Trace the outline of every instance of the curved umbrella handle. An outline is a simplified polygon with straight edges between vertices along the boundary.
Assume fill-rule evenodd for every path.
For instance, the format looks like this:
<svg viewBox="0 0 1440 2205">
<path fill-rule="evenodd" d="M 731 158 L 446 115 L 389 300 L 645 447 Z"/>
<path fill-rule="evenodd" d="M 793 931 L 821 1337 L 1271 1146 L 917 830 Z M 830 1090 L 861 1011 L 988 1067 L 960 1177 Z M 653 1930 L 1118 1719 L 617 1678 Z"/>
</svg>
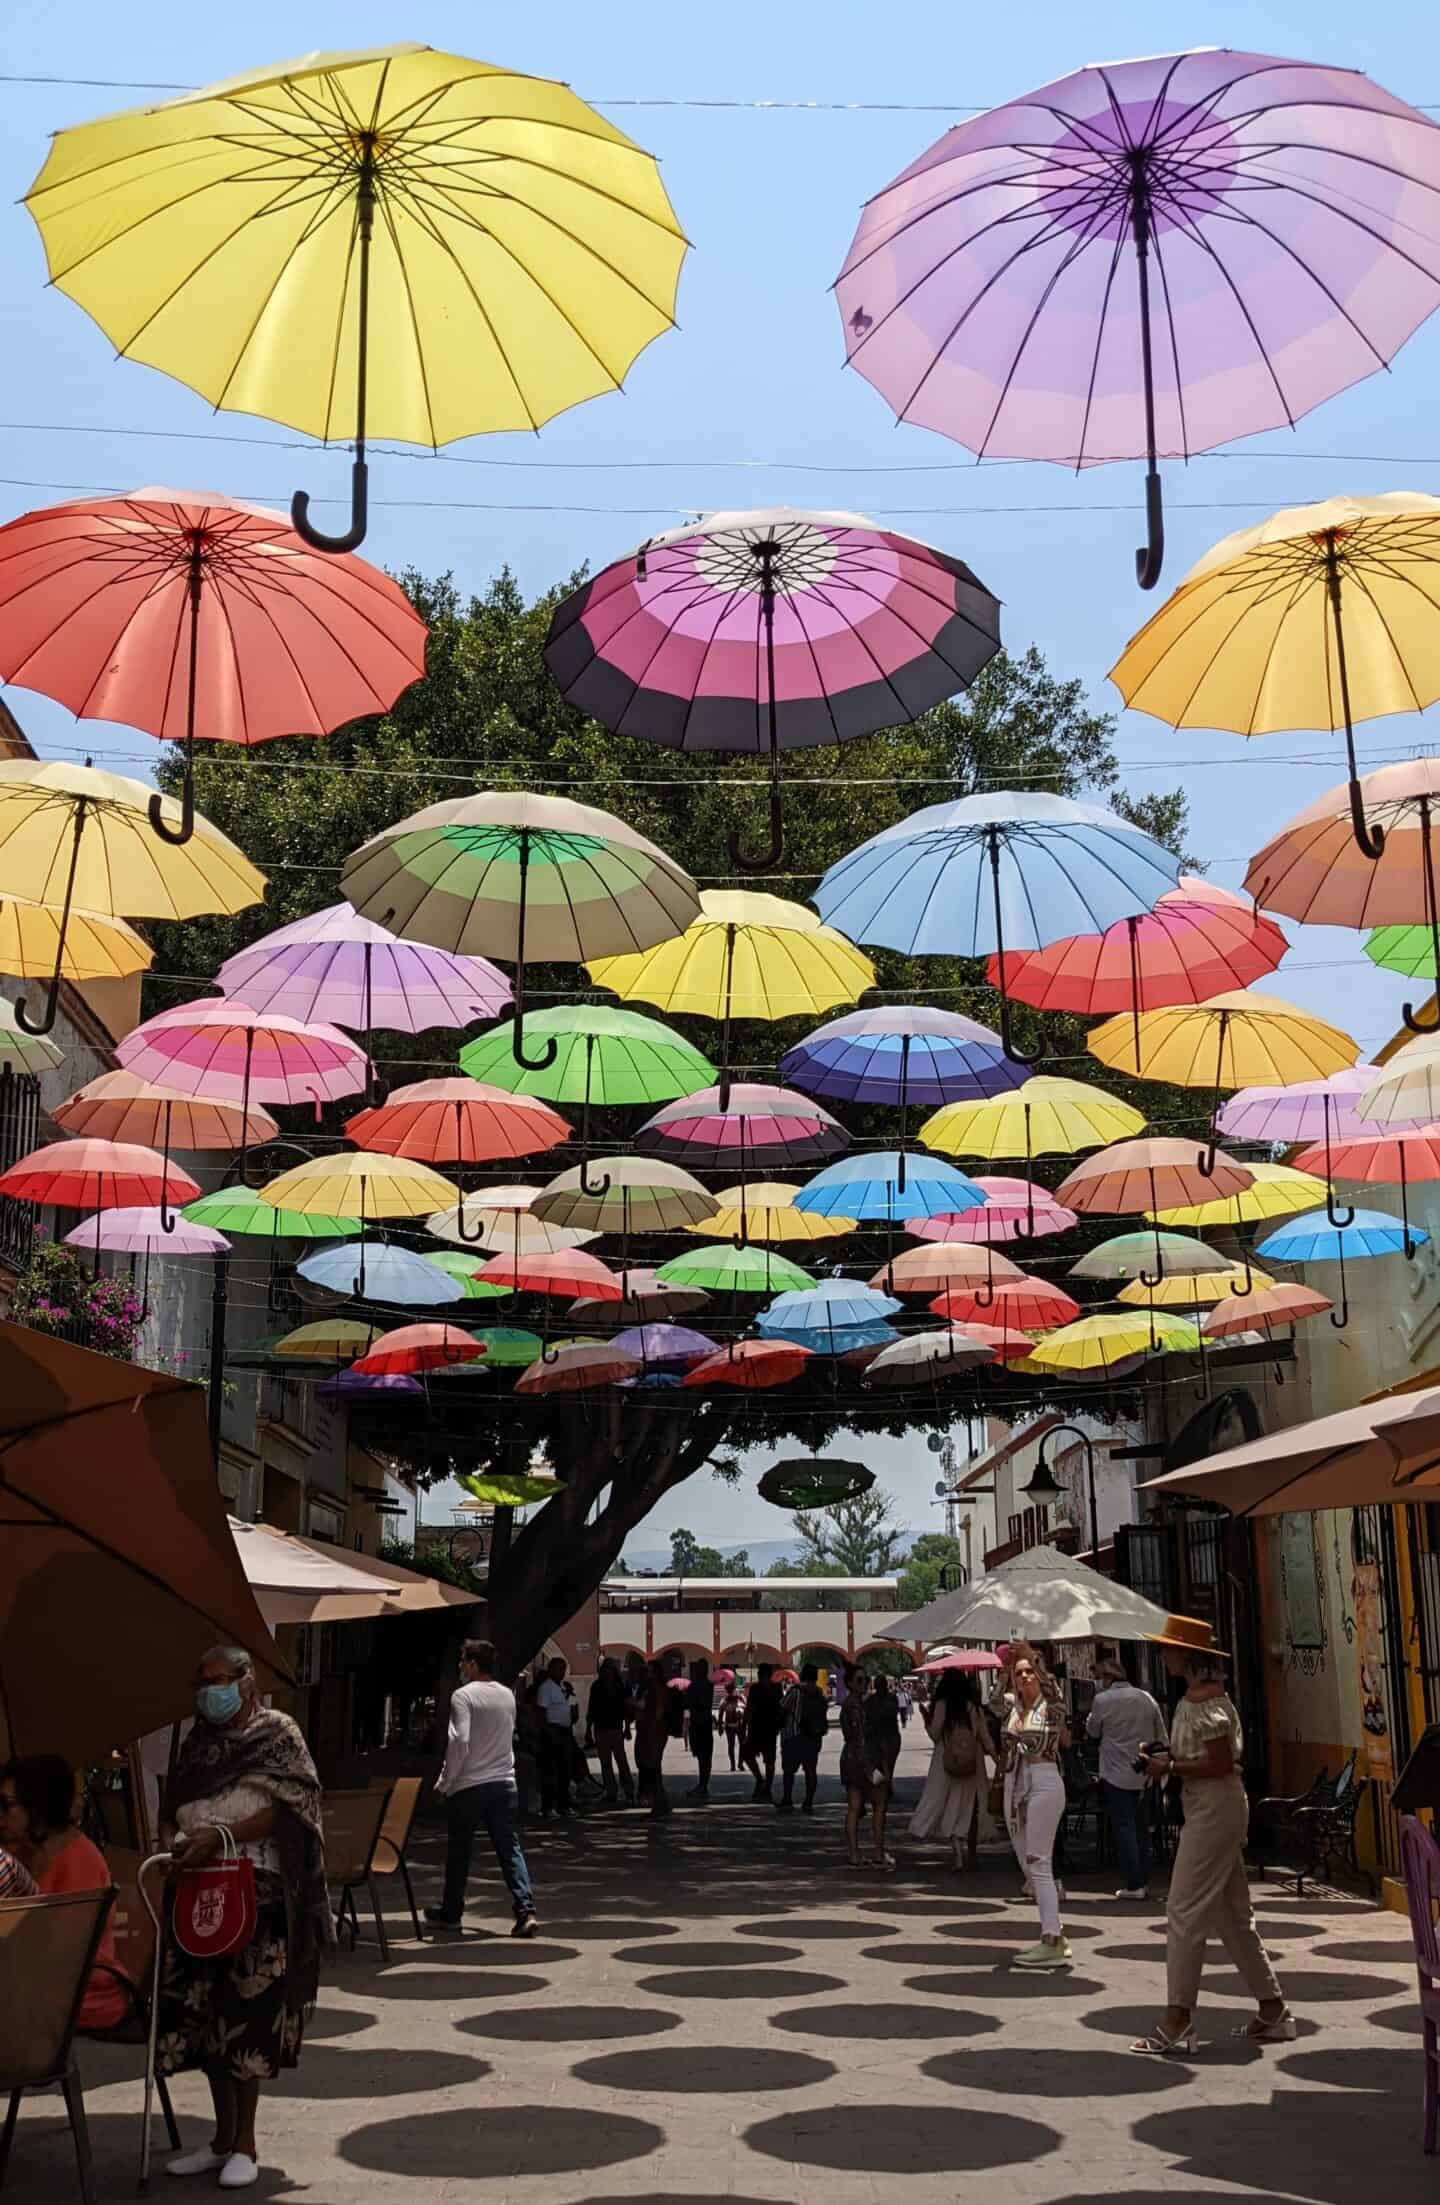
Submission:
<svg viewBox="0 0 1440 2205">
<path fill-rule="evenodd" d="M 579 1178 L 579 1190 L 591 1198 L 601 1198 L 609 1192 L 612 1184 L 612 1175 L 607 1172 L 602 1174 L 599 1180 L 593 1185 L 587 1180 L 588 1158 L 581 1162 Z"/>
<path fill-rule="evenodd" d="M 539 1056 L 531 1059 L 524 1050 L 523 1022 L 524 1012 L 523 1001 L 517 988 L 516 1003 L 516 1014 L 512 1029 L 512 1051 L 515 1062 L 522 1068 L 531 1071 L 543 1071 L 552 1065 L 557 1055 L 558 1043 L 556 1037 L 551 1037 L 542 1043 Z"/>
<path fill-rule="evenodd" d="M 561 1350 L 558 1344 L 552 1350 L 548 1344 L 542 1342 L 540 1359 L 545 1365 L 552 1366 L 559 1361 Z"/>
<path fill-rule="evenodd" d="M 163 798 L 157 792 L 149 798 L 148 815 L 150 827 L 157 837 L 172 846 L 181 847 L 192 839 L 195 829 L 195 817 L 192 755 L 187 747 L 184 764 L 181 798 L 181 818 L 178 826 L 172 828 L 163 817 Z"/>
<path fill-rule="evenodd" d="M 1145 488 L 1146 500 L 1147 543 L 1135 552 L 1136 583 L 1144 590 L 1153 589 L 1158 582 L 1162 568 L 1165 549 L 1162 482 L 1157 468 L 1152 464 L 1146 478 Z"/>
<path fill-rule="evenodd" d="M 56 943 L 55 966 L 38 1020 L 33 1020 L 23 999 L 14 1005 L 16 1024 L 25 1032 L 34 1037 L 46 1035 L 54 1028 L 58 1011 L 58 998 L 63 972 L 65 943 L 85 826 L 88 799 L 83 796 L 77 801 L 73 826 L 72 845 Z"/>
<path fill-rule="evenodd" d="M 1355 1215 L 1354 1206 L 1337 1207 L 1334 1200 L 1333 1189 L 1327 1179 L 1326 1215 L 1329 1222 L 1338 1229 L 1343 1230 L 1353 1222 Z"/>
<path fill-rule="evenodd" d="M 974 1306 L 978 1309 L 990 1309 L 996 1301 L 996 1295 L 993 1279 L 988 1279 L 975 1288 L 971 1296 Z"/>
<path fill-rule="evenodd" d="M 1341 1314 L 1337 1315 L 1333 1308 L 1329 1313 L 1329 1321 L 1334 1329 L 1341 1330 L 1348 1328 L 1350 1317 L 1344 1258 L 1342 1245 L 1339 1258 L 1341 1306 Z"/>
<path fill-rule="evenodd" d="M 455 1231 L 458 1239 L 468 1245 L 478 1245 L 484 1238 L 485 1229 L 483 1224 L 478 1224 L 473 1234 L 466 1229 L 464 1214 L 464 1199 L 463 1194 L 457 1207 Z"/>
<path fill-rule="evenodd" d="M 309 496 L 304 491 L 295 493 L 291 502 L 291 526 L 313 550 L 337 554 L 355 550 L 364 538 L 368 522 L 368 471 L 366 456 L 369 268 L 376 198 L 375 141 L 371 131 L 358 133 L 359 164 L 356 173 L 355 237 L 357 269 L 357 355 L 356 428 L 352 469 L 351 525 L 341 536 L 330 536 L 315 528 L 308 520 Z"/>
<path fill-rule="evenodd" d="M 1385 829 L 1378 825 L 1370 825 L 1366 820 L 1363 794 L 1358 777 L 1352 769 L 1348 789 L 1353 837 L 1361 852 L 1372 861 L 1377 861 L 1383 853 L 1385 842 Z"/>
<path fill-rule="evenodd" d="M 331 535 L 316 528 L 308 519 L 309 494 L 299 490 L 292 496 L 290 514 L 293 529 L 311 549 L 332 554 L 341 554 L 354 551 L 365 538 L 368 526 L 368 466 L 361 445 L 352 466 L 351 523 L 343 533 Z"/>
<path fill-rule="evenodd" d="M 1160 1285 L 1164 1276 L 1163 1272 L 1153 1275 L 1142 1269 L 1136 1274 L 1137 1282 L 1152 1291 Z"/>
<path fill-rule="evenodd" d="M 778 771 L 771 781 L 770 794 L 770 839 L 768 848 L 762 853 L 748 854 L 740 848 L 738 836 L 732 833 L 728 839 L 728 852 L 731 863 L 741 872 L 757 875 L 777 871 L 784 857 L 782 812 Z"/>
<path fill-rule="evenodd" d="M 1234 1298 L 1243 1298 L 1254 1292 L 1254 1282 L 1249 1250 L 1243 1250 L 1244 1282 L 1238 1285 L 1232 1280 L 1228 1283 L 1228 1291 Z"/>
<path fill-rule="evenodd" d="M 58 966 L 49 982 L 39 1017 L 33 1020 L 24 1000 L 17 1000 L 13 1007 L 17 1024 L 26 1033 L 35 1037 L 48 1035 L 54 1027 L 58 1013 L 58 998 L 61 976 Z"/>
</svg>

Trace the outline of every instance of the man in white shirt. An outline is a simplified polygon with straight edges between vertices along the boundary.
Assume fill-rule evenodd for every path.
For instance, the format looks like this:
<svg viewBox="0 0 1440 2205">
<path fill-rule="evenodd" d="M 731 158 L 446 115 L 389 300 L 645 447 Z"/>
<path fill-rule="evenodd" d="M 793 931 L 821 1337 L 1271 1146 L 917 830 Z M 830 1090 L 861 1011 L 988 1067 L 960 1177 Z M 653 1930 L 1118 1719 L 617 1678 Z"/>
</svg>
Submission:
<svg viewBox="0 0 1440 2205">
<path fill-rule="evenodd" d="M 571 1806 L 570 1785 L 572 1758 L 571 1728 L 578 1716 L 578 1704 L 565 1682 L 566 1662 L 558 1656 L 551 1659 L 536 1692 L 536 1704 L 544 1719 L 539 1741 L 540 1755 L 541 1817 L 548 1815 L 553 1808 L 562 1820 L 569 1817 Z"/>
<path fill-rule="evenodd" d="M 468 1640 L 462 1645 L 459 1689 L 452 1695 L 446 1756 L 435 1790 L 446 1800 L 448 1835 L 443 1898 L 439 1907 L 426 1907 L 426 1919 L 437 1926 L 460 1927 L 475 1835 L 483 1826 L 495 1851 L 512 1900 L 515 1937 L 532 1938 L 538 1926 L 527 1864 L 517 1831 L 518 1799 L 514 1760 L 515 1701 L 513 1692 L 494 1678 L 495 1650 L 489 1642 Z"/>
<path fill-rule="evenodd" d="M 1117 1659 L 1107 1656 L 1096 1663 L 1095 1674 L 1102 1688 L 1096 1693 L 1086 1724 L 1088 1736 L 1100 1740 L 1099 1771 L 1102 1791 L 1124 1885 L 1116 1897 L 1141 1900 L 1147 1899 L 1151 1858 L 1145 1775 L 1135 1768 L 1136 1759 L 1142 1748 L 1165 1743 L 1168 1735 L 1164 1717 L 1152 1695 L 1130 1682 Z"/>
</svg>

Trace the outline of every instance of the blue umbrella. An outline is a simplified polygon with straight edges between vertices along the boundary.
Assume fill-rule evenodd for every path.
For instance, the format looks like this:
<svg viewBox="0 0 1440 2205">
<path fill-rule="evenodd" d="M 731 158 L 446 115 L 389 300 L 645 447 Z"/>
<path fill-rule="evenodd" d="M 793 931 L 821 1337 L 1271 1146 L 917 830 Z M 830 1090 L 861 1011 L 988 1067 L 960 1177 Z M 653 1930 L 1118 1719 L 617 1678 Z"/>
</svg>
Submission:
<svg viewBox="0 0 1440 2205">
<path fill-rule="evenodd" d="M 777 1294 L 756 1321 L 760 1332 L 820 1331 L 869 1325 L 885 1320 L 903 1307 L 899 1300 L 865 1283 L 843 1278 L 826 1279 L 817 1285 Z"/>
<path fill-rule="evenodd" d="M 296 1267 L 300 1276 L 331 1291 L 398 1306 L 440 1306 L 465 1299 L 464 1286 L 434 1264 L 404 1248 L 383 1242 L 353 1241 L 319 1250 L 303 1259 Z"/>
<path fill-rule="evenodd" d="M 876 1152 L 849 1156 L 822 1169 L 791 1197 L 793 1208 L 821 1215 L 883 1220 L 892 1224 L 943 1214 L 961 1213 L 985 1205 L 985 1192 L 957 1168 L 929 1155 Z"/>
<path fill-rule="evenodd" d="M 1181 861 L 1140 829 L 1105 808 L 1038 792 L 1000 791 L 925 808 L 869 840 L 826 871 L 813 897 L 823 919 L 856 942 L 893 948 L 907 955 L 998 956 L 1002 975 L 1005 951 L 1038 949 L 1067 936 L 1102 932 L 1120 920 L 1145 913 L 1178 882 Z M 1006 1055 L 1019 1063 L 1034 1063 L 1011 1039 L 1009 1001 L 1001 989 L 1001 1040 Z"/>
<path fill-rule="evenodd" d="M 842 1327 L 807 1328 L 799 1326 L 766 1328 L 762 1320 L 759 1327 L 766 1337 L 804 1347 L 819 1356 L 839 1357 L 864 1348 L 878 1348 L 894 1344 L 901 1336 L 889 1323 L 879 1322 Z"/>
<path fill-rule="evenodd" d="M 1373 1257 L 1407 1251 L 1406 1227 L 1384 1212 L 1356 1208 L 1347 1224 L 1337 1225 L 1330 1223 L 1326 1211 L 1318 1209 L 1290 1219 L 1256 1246 L 1255 1254 L 1269 1261 L 1298 1263 L 1336 1260 L 1340 1268 L 1340 1314 L 1330 1311 L 1330 1321 L 1336 1329 L 1344 1329 L 1350 1322 L 1345 1268 L 1346 1258 Z M 1430 1237 L 1413 1226 L 1409 1228 L 1409 1243 L 1412 1248 Z"/>
<path fill-rule="evenodd" d="M 857 1103 L 896 1104 L 903 1112 L 909 1102 L 936 1104 L 983 1099 L 1022 1084 L 1026 1073 L 1006 1059 L 999 1035 L 971 1018 L 922 1005 L 897 1005 L 856 1011 L 820 1027 L 783 1057 L 778 1068 L 781 1079 L 809 1093 Z"/>
</svg>

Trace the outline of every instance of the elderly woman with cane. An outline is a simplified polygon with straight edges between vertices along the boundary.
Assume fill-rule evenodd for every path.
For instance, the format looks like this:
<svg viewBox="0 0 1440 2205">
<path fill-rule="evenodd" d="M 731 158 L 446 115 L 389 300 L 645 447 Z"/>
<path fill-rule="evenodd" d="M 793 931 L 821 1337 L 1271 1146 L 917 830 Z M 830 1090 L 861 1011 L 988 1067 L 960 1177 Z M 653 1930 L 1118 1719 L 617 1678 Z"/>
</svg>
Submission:
<svg viewBox="0 0 1440 2205">
<path fill-rule="evenodd" d="M 203 1867 L 234 1847 L 254 1868 L 257 1913 L 250 1941 L 223 1958 L 195 1959 L 169 1938 L 159 1988 L 157 2066 L 163 2074 L 199 2067 L 209 2080 L 216 2124 L 210 2145 L 172 2157 L 165 2170 L 172 2176 L 215 2174 L 222 2189 L 248 2188 L 258 2180 L 256 2120 L 260 2083 L 297 2064 L 305 2025 L 316 2003 L 320 1955 L 335 1939 L 326 1885 L 318 1776 L 302 1735 L 291 1717 L 262 1705 L 250 1655 L 238 1647 L 216 1647 L 203 1657 L 196 1679 L 196 1720 L 181 1750 L 162 1805 L 161 1838 L 180 1870 Z"/>
</svg>

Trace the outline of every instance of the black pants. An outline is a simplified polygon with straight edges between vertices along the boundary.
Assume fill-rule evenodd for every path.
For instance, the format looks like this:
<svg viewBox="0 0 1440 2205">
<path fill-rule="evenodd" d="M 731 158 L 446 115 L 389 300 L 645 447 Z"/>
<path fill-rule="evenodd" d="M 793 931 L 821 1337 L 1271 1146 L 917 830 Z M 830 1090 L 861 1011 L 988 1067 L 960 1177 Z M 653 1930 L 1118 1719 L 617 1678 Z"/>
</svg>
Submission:
<svg viewBox="0 0 1440 2205">
<path fill-rule="evenodd" d="M 727 1728 L 725 1732 L 728 1752 L 729 1767 L 733 1772 L 737 1768 L 739 1761 L 739 1732 L 733 1728 Z"/>
<path fill-rule="evenodd" d="M 713 1762 L 714 1742 L 713 1726 L 708 1723 L 691 1730 L 690 1742 L 697 1766 L 697 1789 L 708 1789 Z"/>
<path fill-rule="evenodd" d="M 756 1784 L 766 1790 L 773 1789 L 775 1771 L 777 1740 L 775 1735 L 752 1735 L 748 1740 L 742 1758 L 755 1777 Z"/>
<path fill-rule="evenodd" d="M 571 1805 L 570 1785 L 572 1768 L 572 1748 L 569 1728 L 547 1721 L 539 1734 L 541 1803 L 541 1813 L 553 1810 L 562 1816 L 568 1816 Z"/>
</svg>

